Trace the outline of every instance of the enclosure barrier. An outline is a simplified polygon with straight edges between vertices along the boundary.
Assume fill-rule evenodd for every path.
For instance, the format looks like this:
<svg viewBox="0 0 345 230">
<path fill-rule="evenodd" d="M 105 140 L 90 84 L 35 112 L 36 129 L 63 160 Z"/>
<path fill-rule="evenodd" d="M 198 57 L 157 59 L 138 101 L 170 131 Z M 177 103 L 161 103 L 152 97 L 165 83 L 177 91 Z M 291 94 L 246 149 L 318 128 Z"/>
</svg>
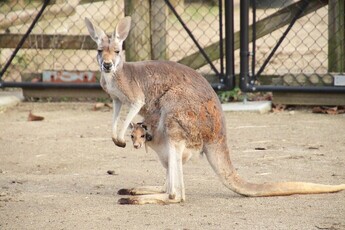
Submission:
<svg viewBox="0 0 345 230">
<path fill-rule="evenodd" d="M 127 62 L 154 59 L 170 60 L 181 63 L 195 69 L 209 79 L 214 90 L 231 90 L 237 85 L 245 92 L 269 91 L 278 92 L 302 92 L 345 93 L 345 49 L 344 0 L 294 0 L 257 0 L 133 0 L 113 1 L 93 0 L 79 0 L 65 1 L 45 0 L 43 1 L 4 1 L 0 3 L 0 63 L 1 67 L 0 88 L 17 87 L 28 89 L 62 88 L 77 89 L 100 89 L 98 67 L 95 60 L 96 46 L 88 34 L 84 24 L 84 18 L 88 17 L 109 33 L 113 31 L 117 21 L 126 15 L 132 15 L 132 26 L 130 34 L 124 45 Z M 62 74 L 68 81 L 56 80 Z M 235 76 L 239 76 L 239 81 L 235 82 Z M 85 76 L 93 75 L 90 79 Z M 52 76 L 44 77 L 48 73 Z"/>
<path fill-rule="evenodd" d="M 58 71 L 70 75 L 76 75 L 76 72 L 89 73 L 86 71 L 98 72 L 94 58 L 90 53 L 95 52 L 97 47 L 89 37 L 84 27 L 84 16 L 89 16 L 93 20 L 101 23 L 101 27 L 108 32 L 114 30 L 116 21 L 125 15 L 132 15 L 132 28 L 129 36 L 125 43 L 126 61 L 136 61 L 152 59 L 166 59 L 176 61 L 193 67 L 194 59 L 189 54 L 202 55 L 206 62 L 198 66 L 204 75 L 216 75 L 219 80 L 211 85 L 216 89 L 228 90 L 234 87 L 229 85 L 234 74 L 224 68 L 224 49 L 221 44 L 217 50 L 213 50 L 212 56 L 216 55 L 218 58 L 210 60 L 202 47 L 211 42 L 223 43 L 224 17 L 222 1 L 199 1 L 177 0 L 171 1 L 148 0 L 144 1 L 130 0 L 121 1 L 117 3 L 113 1 L 87 0 L 76 0 L 57 3 L 53 0 L 45 0 L 40 12 L 36 15 L 31 2 L 22 6 L 21 2 L 10 4 L 9 8 L 4 5 L 0 5 L 1 12 L 7 12 L 1 16 L 10 22 L 14 11 L 17 19 L 11 23 L 0 23 L 0 30 L 4 28 L 4 33 L 0 35 L 0 45 L 3 52 L 1 64 L 11 48 L 17 43 L 12 55 L 2 69 L 0 77 L 0 87 L 15 87 L 40 89 L 49 88 L 63 88 L 78 89 L 91 88 L 100 89 L 99 81 L 86 83 L 52 82 L 42 80 L 41 71 Z M 68 31 L 54 31 L 50 34 L 45 32 L 48 26 L 43 23 L 55 27 L 56 20 L 62 18 L 62 28 L 68 23 L 73 35 Z M 108 4 L 109 9 L 117 8 L 116 13 L 105 13 L 103 3 Z M 25 34 L 21 34 L 26 27 L 26 22 L 36 16 Z M 82 51 L 84 58 L 71 67 L 73 62 Z M 50 55 L 56 55 L 61 52 L 60 57 L 53 56 L 55 62 L 47 61 Z M 35 69 L 40 69 L 38 82 L 36 78 Z M 186 20 L 197 25 L 187 26 Z M 208 33 L 212 33 L 217 36 L 204 37 Z M 17 59 L 10 65 L 18 51 Z M 41 62 L 35 60 L 42 55 Z M 22 61 L 23 67 L 18 64 L 18 60 Z M 22 8 L 22 10 L 13 10 L 10 8 Z M 181 47 L 177 42 L 190 48 Z M 174 36 L 179 37 L 179 41 L 174 40 Z M 21 18 L 29 19 L 23 23 Z M 71 51 L 75 53 L 75 57 L 71 56 Z M 25 56 L 34 56 L 30 60 Z M 19 26 L 12 27 L 13 23 Z M 49 16 L 53 21 L 48 21 Z M 24 76 L 29 76 L 28 81 Z M 36 31 L 32 31 L 35 25 Z M 50 79 L 56 79 L 55 75 Z M 229 67 L 229 62 L 225 63 Z M 228 29 L 224 32 L 229 33 Z"/>
<path fill-rule="evenodd" d="M 345 29 L 344 18 L 345 20 L 344 1 L 332 0 L 328 1 L 318 0 L 301 0 L 293 3 L 281 9 L 260 21 L 256 21 L 257 1 L 240 0 L 240 18 L 241 28 L 240 35 L 241 39 L 240 48 L 240 87 L 242 91 L 249 92 L 267 91 L 278 92 L 290 92 L 345 93 L 345 50 L 344 45 Z M 328 10 L 328 15 L 336 9 L 336 14 L 329 15 L 328 20 L 328 27 L 332 32 L 329 32 L 328 36 L 332 36 L 334 32 L 340 35 L 337 42 L 328 38 L 328 47 L 332 46 L 331 42 L 336 42 L 339 46 L 332 49 L 328 48 L 328 58 L 333 57 L 330 52 L 337 52 L 338 60 L 331 60 L 339 62 L 339 68 L 333 69 L 330 66 L 332 62 L 329 62 L 328 71 L 333 71 L 333 73 L 326 73 L 319 74 L 315 71 L 308 75 L 318 79 L 322 74 L 334 78 L 327 86 L 309 85 L 304 84 L 308 76 L 307 74 L 302 71 L 294 73 L 287 72 L 284 76 L 288 76 L 293 79 L 299 77 L 301 73 L 304 79 L 299 86 L 293 85 L 264 85 L 260 84 L 260 76 L 271 60 L 275 54 L 296 24 L 297 20 L 311 13 L 315 13 L 317 10 L 324 9 L 328 3 L 334 2 L 327 8 L 334 7 Z M 274 37 L 276 43 L 271 51 L 262 64 L 260 69 L 256 72 L 255 67 L 257 66 L 256 55 L 258 48 L 256 45 L 258 39 L 267 35 L 266 37 L 273 36 L 274 31 L 284 26 L 286 27 L 281 34 L 279 38 Z M 252 25 L 250 25 L 249 18 L 250 7 L 252 10 Z M 307 24 L 298 26 L 300 31 Z M 249 51 L 249 45 L 252 41 L 252 51 Z M 330 29 L 330 27 L 337 27 L 336 31 Z M 250 69 L 250 57 L 252 60 L 252 65 Z M 261 27 L 261 31 L 257 31 L 257 27 Z M 335 26 L 330 23 L 340 23 Z M 311 25 L 311 20 L 306 23 Z M 302 52 L 301 56 L 305 55 Z M 292 63 L 295 65 L 298 63 Z"/>
</svg>

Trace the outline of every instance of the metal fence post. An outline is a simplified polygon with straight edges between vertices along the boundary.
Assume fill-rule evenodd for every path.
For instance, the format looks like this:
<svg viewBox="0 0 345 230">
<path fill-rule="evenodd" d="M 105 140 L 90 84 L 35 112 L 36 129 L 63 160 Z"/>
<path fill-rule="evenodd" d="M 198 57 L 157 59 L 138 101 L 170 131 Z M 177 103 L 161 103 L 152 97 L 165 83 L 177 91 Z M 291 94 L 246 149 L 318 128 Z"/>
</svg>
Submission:
<svg viewBox="0 0 345 230">
<path fill-rule="evenodd" d="M 240 82 L 239 84 L 241 91 L 246 92 L 248 91 L 249 65 L 249 49 L 248 45 L 249 41 L 249 24 L 248 26 L 249 20 L 249 0 L 241 0 L 240 3 Z"/>
<path fill-rule="evenodd" d="M 233 0 L 227 0 L 229 1 L 225 1 L 225 49 L 226 47 L 225 60 L 226 70 L 224 79 L 224 83 L 227 89 L 231 90 L 235 87 L 235 83 L 234 62 L 234 21 L 233 4 Z"/>
</svg>

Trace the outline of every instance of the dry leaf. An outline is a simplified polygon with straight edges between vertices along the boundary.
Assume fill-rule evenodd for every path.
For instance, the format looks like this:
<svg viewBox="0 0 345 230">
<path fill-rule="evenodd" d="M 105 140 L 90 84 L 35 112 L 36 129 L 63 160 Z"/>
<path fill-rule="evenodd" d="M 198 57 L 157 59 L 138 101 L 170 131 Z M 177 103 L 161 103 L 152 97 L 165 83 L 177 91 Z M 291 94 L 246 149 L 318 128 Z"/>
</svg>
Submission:
<svg viewBox="0 0 345 230">
<path fill-rule="evenodd" d="M 112 104 L 110 103 L 105 103 L 105 107 L 112 108 L 113 108 Z"/>
<path fill-rule="evenodd" d="M 112 104 L 110 103 L 103 103 L 99 102 L 101 103 L 96 103 L 93 108 L 93 111 L 97 111 L 102 109 L 105 108 L 109 109 L 109 108 L 111 109 L 112 108 Z"/>
<path fill-rule="evenodd" d="M 288 106 L 281 104 L 274 104 L 272 110 L 274 112 L 283 112 L 286 108 Z"/>
<path fill-rule="evenodd" d="M 40 121 L 44 120 L 44 117 L 40 116 L 39 116 L 32 114 L 32 113 L 30 110 L 28 117 L 28 121 Z"/>
<path fill-rule="evenodd" d="M 105 104 L 103 103 L 96 103 L 93 108 L 94 112 L 95 111 L 99 110 L 105 106 Z"/>
<path fill-rule="evenodd" d="M 253 99 L 253 101 L 272 101 L 272 93 L 265 93 L 267 94 L 255 96 Z"/>
<path fill-rule="evenodd" d="M 333 115 L 338 114 L 337 109 L 337 107 L 331 107 L 327 109 L 326 112 L 328 114 L 329 114 Z"/>
<path fill-rule="evenodd" d="M 323 113 L 323 109 L 319 106 L 315 107 L 313 107 L 312 112 L 313 113 Z"/>
<path fill-rule="evenodd" d="M 316 106 L 318 107 L 314 107 L 312 110 L 313 113 L 319 113 L 328 114 L 332 115 L 341 114 L 345 113 L 345 107 L 343 106 L 327 107 L 329 106 Z"/>
</svg>

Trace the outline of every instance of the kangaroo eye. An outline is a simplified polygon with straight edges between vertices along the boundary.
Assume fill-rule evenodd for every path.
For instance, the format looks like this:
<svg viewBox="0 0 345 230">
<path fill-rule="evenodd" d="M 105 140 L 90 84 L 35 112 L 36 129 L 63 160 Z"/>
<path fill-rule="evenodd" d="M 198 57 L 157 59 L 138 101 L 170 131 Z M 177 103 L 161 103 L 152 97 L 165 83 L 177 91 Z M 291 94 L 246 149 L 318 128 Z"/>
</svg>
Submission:
<svg viewBox="0 0 345 230">
<path fill-rule="evenodd" d="M 134 137 L 132 134 L 131 136 L 132 140 Z"/>
<path fill-rule="evenodd" d="M 145 138 L 145 135 L 141 135 L 141 138 Z"/>
<path fill-rule="evenodd" d="M 118 54 L 121 52 L 119 50 L 115 50 L 115 53 Z"/>
</svg>

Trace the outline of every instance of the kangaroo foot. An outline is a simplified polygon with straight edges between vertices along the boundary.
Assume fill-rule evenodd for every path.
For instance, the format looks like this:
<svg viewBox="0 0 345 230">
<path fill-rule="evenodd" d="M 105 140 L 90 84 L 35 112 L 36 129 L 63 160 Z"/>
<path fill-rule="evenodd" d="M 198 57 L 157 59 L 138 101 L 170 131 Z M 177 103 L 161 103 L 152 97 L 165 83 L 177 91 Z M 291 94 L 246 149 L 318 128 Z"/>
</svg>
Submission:
<svg viewBox="0 0 345 230">
<path fill-rule="evenodd" d="M 136 205 L 141 204 L 137 201 L 139 200 L 128 198 L 122 198 L 118 200 L 118 204 L 125 205 Z"/>
<path fill-rule="evenodd" d="M 163 187 L 164 186 L 141 186 L 143 187 L 139 187 L 127 189 L 126 188 L 118 190 L 118 195 L 142 195 L 155 194 L 164 193 L 165 191 Z"/>
<path fill-rule="evenodd" d="M 118 190 L 117 194 L 120 195 L 135 195 L 135 193 L 133 193 L 132 189 L 122 189 Z"/>
<path fill-rule="evenodd" d="M 125 142 L 114 138 L 112 138 L 113 141 L 116 146 L 120 147 L 125 148 L 126 144 Z"/>
<path fill-rule="evenodd" d="M 182 202 L 181 198 L 174 197 L 176 198 L 173 199 L 169 198 L 169 195 L 165 193 L 163 194 L 141 195 L 137 196 L 133 196 L 125 198 L 122 198 L 118 200 L 118 204 L 125 205 L 133 205 L 152 204 L 174 204 Z"/>
</svg>

